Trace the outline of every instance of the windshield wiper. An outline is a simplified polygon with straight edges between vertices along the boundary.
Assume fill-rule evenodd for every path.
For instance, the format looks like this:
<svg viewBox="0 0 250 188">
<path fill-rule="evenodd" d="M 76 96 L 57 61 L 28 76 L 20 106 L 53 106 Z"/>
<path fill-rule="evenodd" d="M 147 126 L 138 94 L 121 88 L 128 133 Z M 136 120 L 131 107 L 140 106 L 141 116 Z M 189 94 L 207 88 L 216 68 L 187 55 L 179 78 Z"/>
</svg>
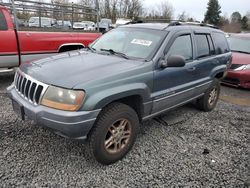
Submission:
<svg viewBox="0 0 250 188">
<path fill-rule="evenodd" d="M 241 53 L 250 54 L 250 52 L 243 51 L 239 50 L 231 50 L 232 52 L 236 52 Z"/>
<path fill-rule="evenodd" d="M 92 52 L 95 52 L 96 50 L 96 49 L 89 46 L 86 48 Z"/>
<path fill-rule="evenodd" d="M 130 59 L 129 58 L 126 54 L 119 52 L 117 52 L 112 49 L 100 49 L 100 51 L 103 51 L 111 53 L 109 54 L 117 55 L 126 59 Z"/>
</svg>

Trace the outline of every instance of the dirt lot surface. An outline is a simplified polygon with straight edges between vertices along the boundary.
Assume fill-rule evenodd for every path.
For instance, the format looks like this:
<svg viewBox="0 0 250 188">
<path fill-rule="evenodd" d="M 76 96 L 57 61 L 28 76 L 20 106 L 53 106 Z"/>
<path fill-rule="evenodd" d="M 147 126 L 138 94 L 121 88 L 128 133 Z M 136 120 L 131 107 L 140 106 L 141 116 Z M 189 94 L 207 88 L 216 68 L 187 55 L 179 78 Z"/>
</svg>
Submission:
<svg viewBox="0 0 250 188">
<path fill-rule="evenodd" d="M 191 104 L 169 112 L 160 117 L 144 122 L 135 145 L 132 150 L 124 159 L 110 166 L 103 166 L 94 162 L 87 157 L 86 145 L 84 144 L 62 138 L 36 125 L 30 121 L 21 121 L 12 111 L 11 102 L 7 97 L 5 88 L 12 82 L 13 75 L 0 75 L 0 187 L 179 187 L 248 187 L 250 183 L 250 107 L 250 91 L 222 86 L 221 98 L 215 110 L 209 113 L 205 113 L 198 110 Z"/>
</svg>

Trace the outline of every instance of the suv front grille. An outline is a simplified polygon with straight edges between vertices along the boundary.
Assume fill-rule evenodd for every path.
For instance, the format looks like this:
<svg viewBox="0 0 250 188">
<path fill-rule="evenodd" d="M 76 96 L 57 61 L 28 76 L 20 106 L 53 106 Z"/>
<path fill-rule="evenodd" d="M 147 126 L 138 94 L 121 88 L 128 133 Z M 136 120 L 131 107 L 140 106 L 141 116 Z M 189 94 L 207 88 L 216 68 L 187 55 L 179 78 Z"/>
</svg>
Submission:
<svg viewBox="0 0 250 188">
<path fill-rule="evenodd" d="M 48 86 L 48 85 L 42 83 L 34 79 L 18 70 L 15 75 L 14 83 L 15 87 L 15 88 L 21 96 L 30 102 L 36 105 L 39 103 L 41 98 L 43 94 L 46 90 Z"/>
</svg>

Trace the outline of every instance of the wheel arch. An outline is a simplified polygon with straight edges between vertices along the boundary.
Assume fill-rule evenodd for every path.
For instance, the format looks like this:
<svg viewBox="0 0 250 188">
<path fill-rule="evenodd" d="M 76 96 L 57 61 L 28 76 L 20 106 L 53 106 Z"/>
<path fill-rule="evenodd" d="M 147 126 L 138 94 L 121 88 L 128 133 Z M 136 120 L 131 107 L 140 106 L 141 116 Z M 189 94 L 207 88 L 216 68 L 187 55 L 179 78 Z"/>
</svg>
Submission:
<svg viewBox="0 0 250 188">
<path fill-rule="evenodd" d="M 97 103 L 95 107 L 97 109 L 103 109 L 107 106 L 113 103 L 120 103 L 125 104 L 129 106 L 133 109 L 134 109 L 137 114 L 139 119 L 142 120 L 142 119 L 144 112 L 143 99 L 142 95 L 134 92 L 135 93 L 125 94 L 125 93 L 123 94 L 113 95 L 105 98 Z"/>
<path fill-rule="evenodd" d="M 225 73 L 222 71 L 217 73 L 216 73 L 214 77 L 220 80 L 224 78 L 225 77 Z"/>
<path fill-rule="evenodd" d="M 212 72 L 211 78 L 212 76 L 212 78 L 216 78 L 220 80 L 224 78 L 226 74 L 226 69 L 227 71 L 226 65 L 223 65 L 215 67 L 213 71 Z"/>
<path fill-rule="evenodd" d="M 66 43 L 61 45 L 60 45 L 58 49 L 59 54 L 60 53 L 73 50 L 82 49 L 80 48 L 85 48 L 85 45 L 81 43 Z"/>
<path fill-rule="evenodd" d="M 108 105 L 112 103 L 117 102 L 125 104 L 129 106 L 134 109 L 137 113 L 139 118 L 142 118 L 145 113 L 146 107 L 144 110 L 144 104 L 150 101 L 150 91 L 148 87 L 144 84 L 141 84 L 137 83 L 139 84 L 127 85 L 120 86 L 117 88 L 112 88 L 98 92 L 93 95 L 89 94 L 89 97 L 88 97 L 83 105 L 83 110 L 87 110 L 102 109 Z M 127 89 L 130 88 L 129 90 Z"/>
<path fill-rule="evenodd" d="M 142 121 L 143 112 L 144 112 L 143 100 L 141 96 L 139 95 L 129 95 L 131 96 L 124 97 L 117 100 L 111 102 L 111 103 L 115 102 L 125 104 L 131 107 L 137 114 L 140 121 Z"/>
</svg>

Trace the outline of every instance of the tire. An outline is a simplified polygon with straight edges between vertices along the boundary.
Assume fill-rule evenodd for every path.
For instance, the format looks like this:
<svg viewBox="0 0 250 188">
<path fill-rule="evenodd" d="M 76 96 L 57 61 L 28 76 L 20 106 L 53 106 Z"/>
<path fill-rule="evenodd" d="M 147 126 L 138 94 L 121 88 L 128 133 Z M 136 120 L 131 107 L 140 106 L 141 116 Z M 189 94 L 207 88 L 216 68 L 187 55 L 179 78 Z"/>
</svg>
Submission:
<svg viewBox="0 0 250 188">
<path fill-rule="evenodd" d="M 220 90 L 220 83 L 218 79 L 214 79 L 214 80 L 209 88 L 202 97 L 197 100 L 197 107 L 201 110 L 207 112 L 211 111 L 215 108 L 219 98 Z"/>
<path fill-rule="evenodd" d="M 138 133 L 139 127 L 139 120 L 136 112 L 130 107 L 124 104 L 120 103 L 112 103 L 103 109 L 98 117 L 94 126 L 89 135 L 88 140 L 89 144 L 89 148 L 91 156 L 95 158 L 99 163 L 107 165 L 114 163 L 123 158 L 128 152 L 132 147 L 136 139 Z"/>
</svg>

